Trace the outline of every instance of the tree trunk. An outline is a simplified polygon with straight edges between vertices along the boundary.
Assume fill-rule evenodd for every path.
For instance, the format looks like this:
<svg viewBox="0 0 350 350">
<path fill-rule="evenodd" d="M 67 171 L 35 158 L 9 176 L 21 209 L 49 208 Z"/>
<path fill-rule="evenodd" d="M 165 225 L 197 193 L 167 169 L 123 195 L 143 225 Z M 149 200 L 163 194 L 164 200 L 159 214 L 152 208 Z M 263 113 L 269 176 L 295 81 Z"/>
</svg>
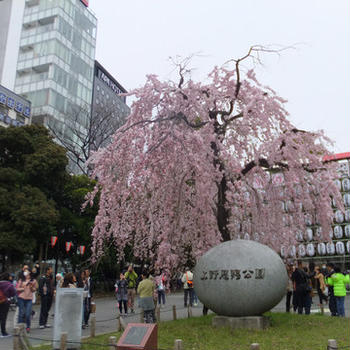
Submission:
<svg viewBox="0 0 350 350">
<path fill-rule="evenodd" d="M 40 268 L 40 271 L 43 271 L 43 265 L 42 260 L 43 262 L 44 245 L 42 242 L 39 247 L 39 253 L 38 260 Z"/>
<path fill-rule="evenodd" d="M 230 240 L 230 234 L 227 226 L 228 226 L 229 213 L 225 206 L 226 206 L 227 198 L 226 199 L 227 183 L 226 178 L 224 175 L 220 182 L 218 185 L 218 192 L 217 213 L 217 219 L 218 227 L 223 239 L 223 241 L 227 241 Z"/>
<path fill-rule="evenodd" d="M 229 211 L 226 208 L 227 199 L 226 195 L 227 189 L 227 182 L 224 170 L 224 165 L 219 157 L 219 152 L 217 144 L 215 142 L 211 142 L 211 148 L 213 149 L 214 157 L 214 166 L 219 168 L 219 170 L 223 172 L 223 176 L 220 182 L 221 183 L 217 183 L 218 190 L 217 207 L 217 223 L 219 231 L 221 234 L 223 241 L 230 241 L 230 236 L 228 228 Z"/>
</svg>

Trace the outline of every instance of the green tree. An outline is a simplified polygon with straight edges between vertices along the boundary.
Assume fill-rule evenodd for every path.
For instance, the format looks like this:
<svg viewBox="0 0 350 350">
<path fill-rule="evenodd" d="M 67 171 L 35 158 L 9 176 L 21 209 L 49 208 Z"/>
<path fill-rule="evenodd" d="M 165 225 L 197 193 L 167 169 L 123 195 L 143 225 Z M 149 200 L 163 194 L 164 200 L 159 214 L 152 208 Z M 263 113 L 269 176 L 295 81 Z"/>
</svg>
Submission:
<svg viewBox="0 0 350 350">
<path fill-rule="evenodd" d="M 48 241 L 51 234 L 60 218 L 57 208 L 57 203 L 62 201 L 63 189 L 69 177 L 65 170 L 68 162 L 65 149 L 54 142 L 52 138 L 44 127 L 33 125 L 17 128 L 0 128 L 0 253 L 3 257 L 7 255 L 9 262 L 25 253 L 38 253 L 38 249 L 42 252 L 44 243 Z"/>
<path fill-rule="evenodd" d="M 91 234 L 94 221 L 97 211 L 97 204 L 94 204 L 92 207 L 88 206 L 82 211 L 82 206 L 86 199 L 86 195 L 93 190 L 97 182 L 84 175 L 71 175 L 67 180 L 63 189 L 61 201 L 59 202 L 58 209 L 60 214 L 60 218 L 57 224 L 57 231 L 58 239 L 57 246 L 50 250 L 50 256 L 54 258 L 62 260 L 68 256 L 73 266 L 74 267 L 86 263 L 90 256 Z M 75 253 L 79 245 L 84 245 L 86 248 L 85 253 L 82 257 Z M 69 253 L 65 253 L 65 242 L 69 241 L 73 242 L 73 247 Z"/>
</svg>

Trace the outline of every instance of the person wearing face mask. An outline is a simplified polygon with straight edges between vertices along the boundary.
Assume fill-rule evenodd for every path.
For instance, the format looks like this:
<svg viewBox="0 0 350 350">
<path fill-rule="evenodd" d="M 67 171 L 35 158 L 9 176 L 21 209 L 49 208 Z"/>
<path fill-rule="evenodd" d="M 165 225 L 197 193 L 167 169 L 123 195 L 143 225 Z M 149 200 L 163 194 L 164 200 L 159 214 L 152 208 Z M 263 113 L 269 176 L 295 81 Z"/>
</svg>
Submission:
<svg viewBox="0 0 350 350">
<path fill-rule="evenodd" d="M 32 278 L 31 273 L 28 267 L 24 267 L 23 273 L 17 285 L 18 299 L 19 312 L 18 323 L 26 323 L 26 331 L 28 332 L 30 331 L 32 306 L 33 294 L 38 288 L 38 284 L 36 280 Z"/>
</svg>

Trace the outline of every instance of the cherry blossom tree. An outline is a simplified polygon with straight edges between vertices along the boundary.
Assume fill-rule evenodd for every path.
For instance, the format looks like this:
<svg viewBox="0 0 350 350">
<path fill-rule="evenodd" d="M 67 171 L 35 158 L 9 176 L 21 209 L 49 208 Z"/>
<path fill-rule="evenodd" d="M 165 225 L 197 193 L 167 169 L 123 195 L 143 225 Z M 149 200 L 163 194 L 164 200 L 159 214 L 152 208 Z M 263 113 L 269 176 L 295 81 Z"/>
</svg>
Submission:
<svg viewBox="0 0 350 350">
<path fill-rule="evenodd" d="M 166 268 L 171 272 L 187 263 L 189 259 L 195 259 L 220 242 L 238 238 L 254 239 L 279 251 L 282 245 L 288 248 L 296 244 L 297 233 L 306 231 L 306 221 L 311 220 L 322 228 L 315 240 L 328 241 L 333 215 L 330 201 L 332 197 L 341 207 L 341 202 L 338 191 L 333 182 L 336 173 L 333 163 L 323 163 L 323 157 L 328 154 L 329 140 L 320 132 L 308 132 L 296 129 L 288 119 L 288 114 L 284 107 L 285 101 L 270 88 L 259 83 L 253 70 L 242 72 L 241 62 L 254 56 L 260 49 L 252 46 L 247 55 L 220 67 L 215 67 L 205 83 L 194 81 L 186 76 L 186 66 L 179 64 L 179 82 L 161 81 L 154 75 L 149 75 L 144 86 L 129 93 L 135 97 L 127 123 L 116 132 L 110 145 L 94 154 L 91 160 L 99 185 L 87 200 L 91 201 L 100 189 L 100 205 L 93 232 L 93 252 L 96 259 L 103 254 L 104 246 L 113 242 L 117 248 L 118 258 L 122 259 L 126 248 L 132 249 L 134 257 L 148 261 L 156 268 Z"/>
</svg>

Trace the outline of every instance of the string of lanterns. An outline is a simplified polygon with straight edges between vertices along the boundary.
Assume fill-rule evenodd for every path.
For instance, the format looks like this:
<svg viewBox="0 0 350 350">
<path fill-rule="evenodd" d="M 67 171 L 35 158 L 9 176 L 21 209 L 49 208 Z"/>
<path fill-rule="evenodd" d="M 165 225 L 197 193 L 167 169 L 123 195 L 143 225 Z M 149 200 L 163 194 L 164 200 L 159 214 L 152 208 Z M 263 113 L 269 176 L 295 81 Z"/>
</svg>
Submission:
<svg viewBox="0 0 350 350">
<path fill-rule="evenodd" d="M 66 241 L 68 242 L 65 242 L 65 249 L 67 253 L 70 251 L 73 245 L 74 244 L 70 241 Z M 85 245 L 80 245 L 78 248 L 77 253 L 81 255 L 84 255 L 86 247 Z M 51 241 L 51 247 L 53 248 L 56 244 L 58 240 L 58 237 L 56 236 L 51 236 L 50 243 Z"/>
</svg>

